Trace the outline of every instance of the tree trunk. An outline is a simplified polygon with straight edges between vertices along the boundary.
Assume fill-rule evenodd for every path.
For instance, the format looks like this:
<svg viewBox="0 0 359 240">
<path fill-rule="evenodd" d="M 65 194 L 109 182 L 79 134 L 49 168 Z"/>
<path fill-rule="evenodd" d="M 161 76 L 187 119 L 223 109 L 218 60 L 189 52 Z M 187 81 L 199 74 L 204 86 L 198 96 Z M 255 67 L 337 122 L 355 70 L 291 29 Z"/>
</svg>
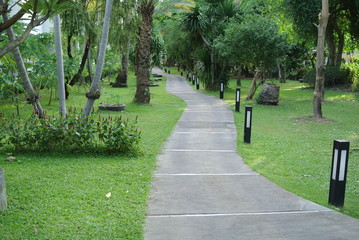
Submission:
<svg viewBox="0 0 359 240">
<path fill-rule="evenodd" d="M 240 66 L 237 70 L 236 79 L 236 84 L 237 86 L 241 86 L 241 77 L 242 71 Z"/>
<path fill-rule="evenodd" d="M 68 35 L 67 40 L 67 52 L 68 58 L 72 59 L 73 58 L 72 53 L 72 44 L 71 46 L 72 35 L 70 35 L 72 34 Z"/>
<path fill-rule="evenodd" d="M 62 117 L 66 117 L 66 113 L 65 92 L 64 72 L 63 61 L 63 56 L 62 49 L 61 36 L 60 19 L 59 14 L 55 15 L 53 19 L 54 23 L 55 43 L 56 47 L 56 54 L 57 70 L 58 86 L 59 104 L 60 112 Z"/>
<path fill-rule="evenodd" d="M 342 62 L 342 55 L 344 47 L 345 40 L 344 36 L 344 32 L 337 26 L 336 25 L 336 30 L 338 38 L 338 45 L 336 54 L 335 58 L 336 62 L 335 61 L 335 66 L 340 67 Z"/>
<path fill-rule="evenodd" d="M 211 89 L 209 90 L 214 90 L 216 88 L 215 83 L 215 70 L 214 55 L 214 50 L 212 46 L 211 49 L 211 66 L 210 64 L 211 68 Z"/>
<path fill-rule="evenodd" d="M 20 51 L 18 47 L 14 47 L 12 50 L 14 55 L 15 61 L 17 65 L 20 77 L 24 86 L 27 97 L 27 101 L 28 103 L 33 105 L 35 113 L 40 117 L 40 118 L 44 116 L 44 111 L 41 105 L 39 100 L 39 96 L 35 91 L 31 83 L 21 55 Z M 12 27 L 10 27 L 6 29 L 7 34 L 10 42 L 14 42 L 15 38 L 14 33 Z M 3 13 L 2 16 L 5 23 L 8 20 L 7 13 Z"/>
<path fill-rule="evenodd" d="M 106 50 L 108 39 L 109 29 L 110 23 L 111 13 L 113 2 L 113 0 L 107 0 L 106 2 L 105 15 L 104 20 L 101 40 L 100 44 L 98 57 L 95 75 L 89 92 L 87 94 L 86 92 L 87 102 L 83 111 L 84 116 L 89 116 L 91 112 L 94 103 L 96 99 L 100 98 L 100 86 L 99 86 L 101 78 L 105 58 Z"/>
<path fill-rule="evenodd" d="M 86 64 L 86 62 L 88 58 L 90 47 L 90 39 L 87 39 L 84 51 L 80 65 L 80 66 L 77 72 L 72 79 L 69 84 L 70 86 L 74 86 L 79 80 L 81 77 L 81 76 Z"/>
<path fill-rule="evenodd" d="M 121 64 L 121 69 L 119 72 L 115 82 L 112 86 L 113 87 L 117 87 L 124 88 L 128 87 L 127 83 L 128 73 L 128 66 L 129 52 L 130 44 L 128 44 L 125 51 L 122 55 Z"/>
<path fill-rule="evenodd" d="M 324 46 L 326 29 L 329 17 L 329 5 L 328 0 L 322 0 L 322 10 L 320 15 L 319 13 L 319 19 L 318 32 L 317 53 L 316 76 L 314 95 L 313 104 L 313 114 L 315 118 L 323 118 L 322 109 L 322 103 L 324 92 L 324 84 L 325 80 L 324 71 Z"/>
<path fill-rule="evenodd" d="M 247 100 L 251 100 L 253 97 L 256 91 L 257 87 L 256 80 L 258 76 L 259 72 L 260 71 L 256 71 L 255 75 L 254 76 L 249 90 L 246 98 Z"/>
<path fill-rule="evenodd" d="M 279 76 L 280 83 L 285 83 L 285 74 L 283 70 L 284 70 L 283 67 L 283 66 L 280 61 L 281 60 L 277 60 L 278 78 Z"/>
<path fill-rule="evenodd" d="M 345 40 L 344 35 L 344 33 L 337 24 L 338 23 L 332 23 L 333 26 L 332 26 L 328 24 L 328 28 L 326 36 L 327 37 L 328 49 L 329 54 L 328 55 L 328 64 L 334 66 L 340 67 L 341 66 L 342 56 Z"/>
<path fill-rule="evenodd" d="M 133 102 L 149 104 L 150 102 L 150 95 L 149 84 L 150 86 L 149 75 L 150 52 L 151 44 L 152 22 L 152 17 L 154 10 L 155 5 L 153 0 L 143 0 L 140 6 L 140 10 L 142 17 L 142 23 L 140 28 L 139 37 L 139 43 L 137 49 L 137 85 L 135 97 Z"/>
</svg>

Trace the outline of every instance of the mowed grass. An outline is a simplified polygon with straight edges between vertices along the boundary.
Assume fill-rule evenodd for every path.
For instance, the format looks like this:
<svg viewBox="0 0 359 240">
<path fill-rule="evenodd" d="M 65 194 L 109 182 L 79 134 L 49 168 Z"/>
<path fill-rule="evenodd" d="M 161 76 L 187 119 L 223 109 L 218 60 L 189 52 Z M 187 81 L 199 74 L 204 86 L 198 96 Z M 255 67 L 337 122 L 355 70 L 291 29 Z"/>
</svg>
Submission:
<svg viewBox="0 0 359 240">
<path fill-rule="evenodd" d="M 338 90 L 327 90 L 325 94 L 326 102 L 323 106 L 324 120 L 317 121 L 310 117 L 313 111 L 312 107 L 313 89 L 307 89 L 303 84 L 296 81 L 288 81 L 284 83 L 274 80 L 276 84 L 280 85 L 280 101 L 278 106 L 270 106 L 258 105 L 255 100 L 249 101 L 245 100 L 251 80 L 246 79 L 242 81 L 241 92 L 241 113 L 234 112 L 238 136 L 237 140 L 238 152 L 250 167 L 276 184 L 304 198 L 325 206 L 332 208 L 328 203 L 329 186 L 331 170 L 333 140 L 338 140 L 342 139 L 350 141 L 350 150 L 345 200 L 344 207 L 335 210 L 359 219 L 359 93 L 345 92 Z M 253 105 L 253 118 L 251 144 L 243 143 L 244 121 L 244 113 L 245 105 Z M 231 80 L 224 94 L 224 100 L 229 103 L 234 111 L 236 80 Z M 204 91 L 202 85 L 199 91 L 219 97 L 219 92 Z M 260 86 L 256 93 L 256 97 L 261 90 Z M 177 70 L 173 68 L 174 74 L 179 74 Z"/>
<path fill-rule="evenodd" d="M 17 158 L 17 162 L 8 162 L 4 161 L 9 154 L 0 154 L 0 167 L 5 170 L 8 204 L 8 209 L 0 212 L 0 239 L 137 239 L 143 238 L 143 226 L 147 207 L 147 203 L 156 157 L 180 116 L 185 106 L 183 101 L 165 92 L 165 79 L 160 83 L 160 87 L 151 88 L 151 105 L 143 105 L 132 103 L 135 91 L 135 77 L 131 75 L 129 81 L 129 88 L 124 89 L 112 88 L 105 81 L 102 97 L 95 102 L 95 110 L 100 103 L 126 103 L 126 111 L 122 113 L 106 111 L 100 113 L 105 116 L 109 114 L 113 116 L 121 115 L 132 120 L 138 115 L 139 119 L 138 127 L 142 132 L 141 155 L 129 157 L 112 154 L 97 155 L 72 153 L 60 154 L 51 153 L 47 154 L 41 154 L 35 153 L 23 154 L 11 153 Z M 80 109 L 84 106 L 86 99 L 84 95 L 88 88 L 74 87 L 66 105 Z M 42 103 L 49 115 L 58 110 L 58 104 L 55 96 L 51 105 L 47 107 L 49 91 L 41 90 Z M 4 112 L 8 115 L 16 111 L 14 104 L 1 102 L 0 107 L 0 112 Z M 20 104 L 20 115 L 25 116 L 32 111 L 31 106 Z M 110 198 L 105 196 L 111 192 Z"/>
</svg>

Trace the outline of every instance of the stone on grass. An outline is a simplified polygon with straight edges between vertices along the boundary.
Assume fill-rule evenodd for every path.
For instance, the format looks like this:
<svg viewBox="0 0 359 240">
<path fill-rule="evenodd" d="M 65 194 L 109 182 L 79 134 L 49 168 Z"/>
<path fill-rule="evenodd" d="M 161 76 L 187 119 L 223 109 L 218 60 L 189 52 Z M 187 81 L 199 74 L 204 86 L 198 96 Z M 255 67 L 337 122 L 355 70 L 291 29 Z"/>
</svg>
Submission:
<svg viewBox="0 0 359 240">
<path fill-rule="evenodd" d="M 265 83 L 263 87 L 256 100 L 258 104 L 271 105 L 277 105 L 279 101 L 279 94 L 280 86 L 279 86 L 275 84 Z"/>
</svg>

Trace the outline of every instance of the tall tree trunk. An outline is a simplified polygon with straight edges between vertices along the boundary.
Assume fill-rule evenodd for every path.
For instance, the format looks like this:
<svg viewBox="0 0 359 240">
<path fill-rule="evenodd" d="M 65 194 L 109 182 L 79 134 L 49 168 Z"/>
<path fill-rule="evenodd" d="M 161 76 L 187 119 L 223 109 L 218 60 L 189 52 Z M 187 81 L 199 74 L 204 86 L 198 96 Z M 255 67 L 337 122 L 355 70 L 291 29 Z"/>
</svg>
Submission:
<svg viewBox="0 0 359 240">
<path fill-rule="evenodd" d="M 100 98 L 100 83 L 105 57 L 109 31 L 111 13 L 113 2 L 113 0 L 107 0 L 106 2 L 105 15 L 104 20 L 101 40 L 100 44 L 98 57 L 95 75 L 89 92 L 87 94 L 86 92 L 87 102 L 83 111 L 84 116 L 89 116 L 91 112 L 95 100 Z"/>
<path fill-rule="evenodd" d="M 335 66 L 340 67 L 342 62 L 342 55 L 344 47 L 345 40 L 344 36 L 344 32 L 341 30 L 339 26 L 336 26 L 335 29 L 337 33 L 338 39 L 338 45 L 335 60 L 336 60 L 335 65 Z"/>
<path fill-rule="evenodd" d="M 58 86 L 59 104 L 60 112 L 62 117 L 66 117 L 66 113 L 65 92 L 64 72 L 63 61 L 62 45 L 61 41 L 60 20 L 59 14 L 55 15 L 53 19 L 54 23 L 55 42 L 56 48 L 56 56 L 57 68 Z"/>
<path fill-rule="evenodd" d="M 326 38 L 327 36 L 328 49 L 329 53 L 328 58 L 328 64 L 334 66 L 340 67 L 341 66 L 342 56 L 345 40 L 344 33 L 336 23 L 331 23 L 333 24 L 329 26 L 329 24 L 328 23 Z"/>
<path fill-rule="evenodd" d="M 140 28 L 139 37 L 139 43 L 137 49 L 137 85 L 135 97 L 133 102 L 149 104 L 150 102 L 150 95 L 149 84 L 150 86 L 149 75 L 150 52 L 151 44 L 152 22 L 152 18 L 154 10 L 155 5 L 153 0 L 141 0 L 140 10 L 142 17 L 142 23 Z"/>
<path fill-rule="evenodd" d="M 253 97 L 257 89 L 256 78 L 257 80 L 257 78 L 260 73 L 260 71 L 256 71 L 254 76 L 249 90 L 247 95 L 246 99 L 249 100 L 253 99 Z"/>
<path fill-rule="evenodd" d="M 19 74 L 21 79 L 24 86 L 27 97 L 27 101 L 28 103 L 33 105 L 35 113 L 40 117 L 40 118 L 44 116 L 44 111 L 41 105 L 39 100 L 39 96 L 34 89 L 31 83 L 26 69 L 19 49 L 20 48 L 16 47 L 12 49 L 17 67 L 18 67 Z M 16 41 L 15 40 L 15 36 L 12 27 L 10 27 L 6 29 L 6 31 L 10 42 Z M 5 12 L 1 14 L 5 23 L 8 19 L 8 17 L 6 12 Z"/>
<path fill-rule="evenodd" d="M 242 72 L 242 68 L 240 67 L 239 66 L 237 70 L 236 68 L 236 85 L 238 86 L 242 86 L 241 83 Z"/>
<path fill-rule="evenodd" d="M 323 118 L 322 109 L 322 103 L 324 92 L 324 84 L 325 80 L 324 71 L 324 48 L 326 28 L 328 23 L 329 15 L 329 5 L 328 0 L 322 0 L 322 10 L 319 16 L 318 34 L 317 51 L 316 77 L 314 93 L 313 106 L 313 114 L 315 118 Z"/>
<path fill-rule="evenodd" d="M 86 64 L 86 62 L 88 58 L 90 47 L 90 39 L 87 39 L 86 42 L 84 52 L 81 61 L 80 66 L 77 72 L 73 77 L 70 82 L 69 85 L 73 86 L 78 82 L 81 77 L 81 76 Z"/>
<path fill-rule="evenodd" d="M 209 90 L 214 90 L 217 86 L 215 84 L 215 70 L 214 55 L 214 51 L 213 47 L 209 47 L 211 48 L 211 66 L 210 64 L 211 70 L 211 89 Z"/>
<path fill-rule="evenodd" d="M 278 75 L 280 82 L 281 83 L 285 83 L 285 74 L 283 70 L 283 65 L 282 65 L 280 60 L 277 60 Z"/>
<path fill-rule="evenodd" d="M 113 87 L 117 87 L 124 88 L 128 87 L 127 83 L 128 73 L 128 66 L 129 54 L 130 44 L 127 44 L 126 48 L 125 46 L 125 50 L 122 55 L 121 62 L 121 69 L 118 74 L 115 82 L 112 86 Z"/>
<path fill-rule="evenodd" d="M 68 58 L 72 59 L 73 58 L 72 51 L 72 46 L 71 41 L 73 36 L 72 35 L 71 33 L 69 36 L 68 34 L 67 41 L 67 52 Z"/>
</svg>

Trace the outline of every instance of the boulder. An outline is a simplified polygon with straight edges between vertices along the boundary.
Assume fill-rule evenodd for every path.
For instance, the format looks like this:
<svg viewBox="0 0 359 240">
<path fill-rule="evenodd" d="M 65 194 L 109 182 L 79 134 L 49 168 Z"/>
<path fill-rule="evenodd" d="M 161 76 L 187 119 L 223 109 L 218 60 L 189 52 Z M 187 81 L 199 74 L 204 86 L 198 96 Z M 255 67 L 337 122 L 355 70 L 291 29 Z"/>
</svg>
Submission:
<svg viewBox="0 0 359 240">
<path fill-rule="evenodd" d="M 279 86 L 275 84 L 265 83 L 263 87 L 256 100 L 258 104 L 271 105 L 277 105 L 279 101 L 279 96 L 280 86 Z"/>
</svg>

